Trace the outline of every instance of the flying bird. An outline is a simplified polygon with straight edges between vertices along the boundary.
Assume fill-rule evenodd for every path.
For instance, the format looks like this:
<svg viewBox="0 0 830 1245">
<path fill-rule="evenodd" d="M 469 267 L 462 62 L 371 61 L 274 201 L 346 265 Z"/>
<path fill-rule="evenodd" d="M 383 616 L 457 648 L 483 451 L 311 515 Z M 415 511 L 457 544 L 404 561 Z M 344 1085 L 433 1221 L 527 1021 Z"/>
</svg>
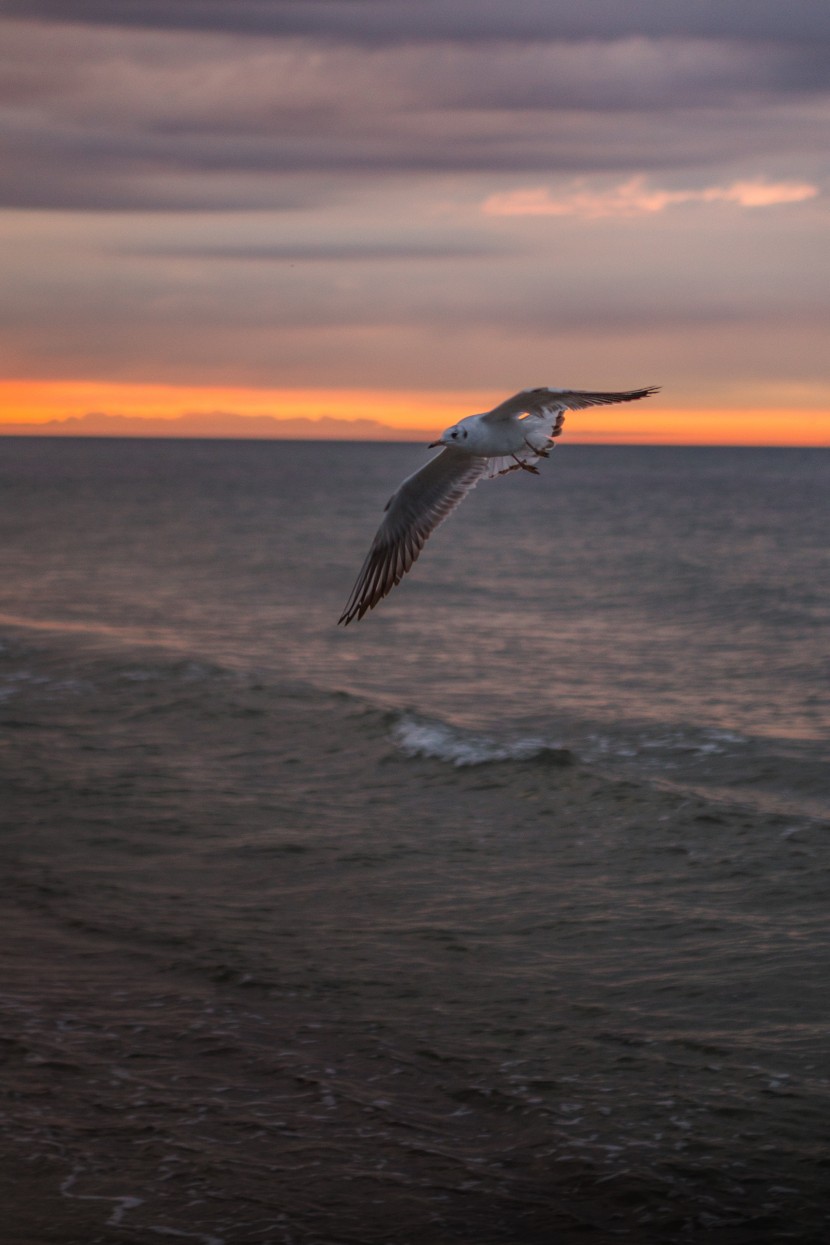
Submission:
<svg viewBox="0 0 830 1245">
<path fill-rule="evenodd" d="M 556 438 L 562 433 L 564 411 L 639 400 L 658 392 L 658 386 L 622 392 L 596 392 L 543 388 L 523 390 L 487 412 L 470 416 L 444 431 L 429 448 L 441 446 L 443 451 L 406 479 L 386 505 L 384 516 L 339 622 L 346 625 L 376 606 L 413 566 L 430 534 L 456 507 L 482 478 L 492 478 L 519 469 L 538 474 L 537 461 L 548 456 Z"/>
</svg>

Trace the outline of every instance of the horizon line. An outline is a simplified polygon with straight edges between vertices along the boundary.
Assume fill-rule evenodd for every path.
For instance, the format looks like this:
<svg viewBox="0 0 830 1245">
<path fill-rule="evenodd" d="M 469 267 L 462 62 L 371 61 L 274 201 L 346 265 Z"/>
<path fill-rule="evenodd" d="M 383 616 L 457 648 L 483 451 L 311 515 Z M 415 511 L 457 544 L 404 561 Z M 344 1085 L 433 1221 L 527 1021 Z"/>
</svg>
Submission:
<svg viewBox="0 0 830 1245">
<path fill-rule="evenodd" d="M 282 436 L 264 436 L 198 433 L 167 434 L 122 432 L 118 433 L 93 432 L 75 433 L 5 431 L 0 421 L 0 440 L 38 440 L 87 442 L 92 441 L 156 441 L 163 442 L 206 441 L 266 444 L 275 443 L 357 445 L 413 445 L 431 448 L 422 438 L 394 436 L 390 437 Z M 578 434 L 559 441 L 554 448 L 561 449 L 571 446 L 634 449 L 644 448 L 709 449 L 830 450 L 830 443 L 797 442 L 743 441 L 627 440 L 595 437 L 588 440 Z"/>
</svg>

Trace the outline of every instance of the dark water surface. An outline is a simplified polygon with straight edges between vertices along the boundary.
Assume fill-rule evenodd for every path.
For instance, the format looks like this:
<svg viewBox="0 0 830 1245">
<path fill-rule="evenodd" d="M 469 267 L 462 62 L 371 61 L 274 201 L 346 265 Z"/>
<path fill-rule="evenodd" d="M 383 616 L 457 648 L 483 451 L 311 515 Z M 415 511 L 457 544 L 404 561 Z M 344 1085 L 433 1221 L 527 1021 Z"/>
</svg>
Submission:
<svg viewBox="0 0 830 1245">
<path fill-rule="evenodd" d="M 175 1240 L 292 1245 L 603 1240 L 741 1242 L 830 1240 L 830 1012 L 828 706 L 830 453 L 561 446 L 543 475 L 483 484 L 432 540 L 412 575 L 371 616 L 345 630 L 333 627 L 389 494 L 425 453 L 410 445 L 16 440 L 2 442 L 0 649 L 3 1154 L 11 1243 Z"/>
</svg>

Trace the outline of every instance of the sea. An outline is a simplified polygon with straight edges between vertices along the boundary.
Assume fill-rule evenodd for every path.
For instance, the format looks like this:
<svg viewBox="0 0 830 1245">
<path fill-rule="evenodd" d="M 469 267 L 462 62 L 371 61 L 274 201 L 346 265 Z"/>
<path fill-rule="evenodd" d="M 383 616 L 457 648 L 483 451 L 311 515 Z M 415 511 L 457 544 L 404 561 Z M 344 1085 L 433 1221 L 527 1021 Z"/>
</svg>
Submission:
<svg viewBox="0 0 830 1245">
<path fill-rule="evenodd" d="M 830 450 L 559 445 L 537 478 L 521 472 L 481 485 L 431 538 L 415 568 L 374 611 L 345 628 L 336 624 L 391 493 L 431 452 L 416 444 L 23 438 L 0 440 L 0 1188 L 8 1245 L 190 1240 L 212 1245 L 505 1245 L 828 1242 L 830 1234 Z"/>
</svg>

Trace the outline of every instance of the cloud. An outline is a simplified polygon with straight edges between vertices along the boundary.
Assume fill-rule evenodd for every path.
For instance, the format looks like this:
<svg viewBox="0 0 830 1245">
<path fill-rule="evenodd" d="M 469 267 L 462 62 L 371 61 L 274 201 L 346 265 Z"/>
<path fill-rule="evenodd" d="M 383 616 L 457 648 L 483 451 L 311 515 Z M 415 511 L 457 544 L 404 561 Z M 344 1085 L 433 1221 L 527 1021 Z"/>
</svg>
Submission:
<svg viewBox="0 0 830 1245">
<path fill-rule="evenodd" d="M 821 0 L 713 0 L 580 0 L 510 0 L 410 0 L 397 4 L 384 0 L 86 0 L 5 0 L 6 12 L 22 17 L 57 22 L 170 30 L 244 32 L 253 35 L 311 35 L 363 44 L 379 44 L 443 39 L 473 42 L 547 38 L 573 39 L 622 37 L 640 33 L 737 38 L 812 40 L 828 37 L 830 14 Z"/>
<path fill-rule="evenodd" d="M 586 182 L 578 182 L 562 194 L 555 195 L 545 187 L 520 189 L 489 196 L 482 205 L 482 213 L 492 216 L 525 216 L 580 217 L 586 219 L 637 216 L 662 212 L 668 207 L 692 203 L 728 203 L 751 208 L 803 202 L 818 195 L 818 187 L 806 182 L 770 182 L 763 179 L 736 181 L 726 186 L 712 186 L 696 190 L 667 190 L 649 187 L 645 177 L 635 176 L 623 183 L 606 190 L 594 190 Z"/>
<path fill-rule="evenodd" d="M 491 387 L 497 392 L 548 381 L 613 387 L 655 380 L 689 395 L 710 387 L 825 374 L 827 290 L 817 258 L 826 236 L 827 126 L 830 121 L 830 5 L 808 0 L 493 0 L 5 0 L 0 41 L 0 208 L 0 297 L 4 365 L 9 375 L 259 387 Z M 72 413 L 99 407 L 92 397 Z"/>
<path fill-rule="evenodd" d="M 424 441 L 424 430 L 395 427 L 373 419 L 336 418 L 332 416 L 283 418 L 267 416 L 248 416 L 229 412 L 190 412 L 174 417 L 153 417 L 131 416 L 95 412 L 37 423 L 0 423 L 0 435 L 124 437 L 143 436 L 182 438 L 387 440 Z"/>
<path fill-rule="evenodd" d="M 3 22 L 0 82 L 0 205 L 151 210 L 291 209 L 334 197 L 347 180 L 392 173 L 449 175 L 459 171 L 589 173 L 690 167 L 758 156 L 771 168 L 796 152 L 822 160 L 822 134 L 830 118 L 830 59 L 821 45 L 731 39 L 632 36 L 573 41 L 557 37 L 539 41 L 399 43 L 365 47 L 292 35 L 255 40 L 230 33 L 127 28 Z"/>
<path fill-rule="evenodd" d="M 245 263 L 320 263 L 324 264 L 401 263 L 471 259 L 479 260 L 505 252 L 506 247 L 495 241 L 472 243 L 469 239 L 443 240 L 439 236 L 433 241 L 362 241 L 320 242 L 312 244 L 297 242 L 282 244 L 193 245 L 181 244 L 121 250 L 119 254 L 158 259 L 172 258 L 185 260 L 222 261 Z"/>
</svg>

